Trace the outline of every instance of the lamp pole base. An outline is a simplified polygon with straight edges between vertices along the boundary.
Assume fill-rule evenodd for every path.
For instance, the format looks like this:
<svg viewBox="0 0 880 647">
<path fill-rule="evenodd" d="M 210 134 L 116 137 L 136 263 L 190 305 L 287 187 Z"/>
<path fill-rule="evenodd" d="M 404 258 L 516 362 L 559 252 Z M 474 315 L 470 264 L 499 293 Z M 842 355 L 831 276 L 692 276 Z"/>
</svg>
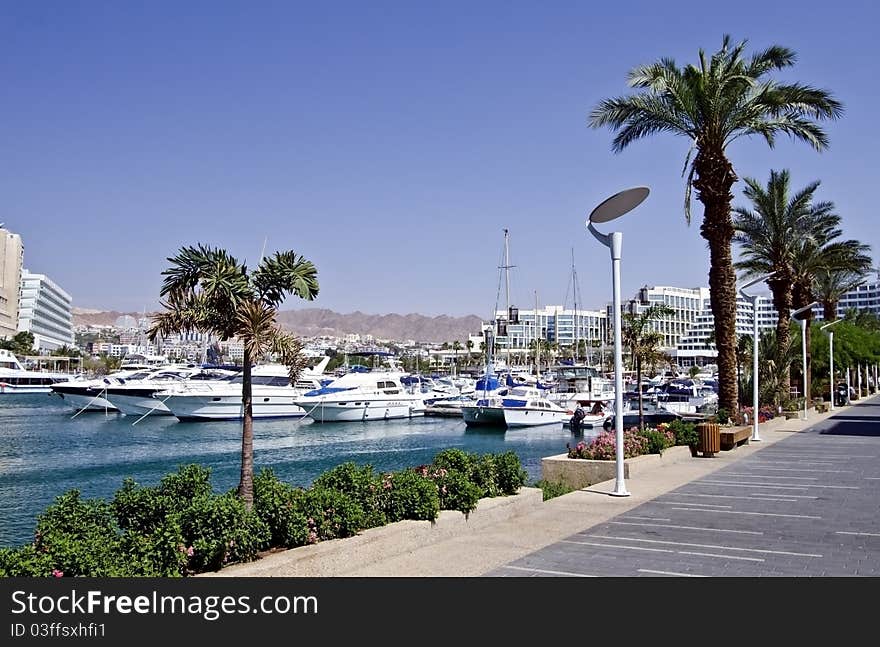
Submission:
<svg viewBox="0 0 880 647">
<path fill-rule="evenodd" d="M 615 487 L 615 490 L 609 493 L 612 496 L 622 497 L 626 497 L 630 496 L 630 492 L 627 491 L 625 485 L 618 481 Z"/>
</svg>

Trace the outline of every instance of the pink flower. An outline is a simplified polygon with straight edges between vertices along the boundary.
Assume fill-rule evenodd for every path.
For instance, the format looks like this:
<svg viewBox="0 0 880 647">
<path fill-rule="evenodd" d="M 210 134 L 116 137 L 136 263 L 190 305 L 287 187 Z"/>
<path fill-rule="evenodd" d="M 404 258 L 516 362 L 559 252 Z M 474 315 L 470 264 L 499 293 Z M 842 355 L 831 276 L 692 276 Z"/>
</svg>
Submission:
<svg viewBox="0 0 880 647">
<path fill-rule="evenodd" d="M 191 546 L 187 548 L 186 553 L 188 557 L 192 557 L 194 554 L 194 550 L 192 546 Z"/>
<path fill-rule="evenodd" d="M 53 569 L 52 574 L 54 577 L 58 578 L 63 577 L 64 574 L 63 571 L 57 569 Z"/>
</svg>

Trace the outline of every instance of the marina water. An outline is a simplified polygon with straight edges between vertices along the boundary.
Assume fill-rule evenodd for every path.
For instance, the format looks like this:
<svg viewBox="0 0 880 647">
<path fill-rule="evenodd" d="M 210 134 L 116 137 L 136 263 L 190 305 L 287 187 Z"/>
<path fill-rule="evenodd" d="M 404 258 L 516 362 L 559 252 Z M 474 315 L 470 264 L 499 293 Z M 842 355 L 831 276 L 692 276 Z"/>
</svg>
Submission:
<svg viewBox="0 0 880 647">
<path fill-rule="evenodd" d="M 110 500 L 127 476 L 144 485 L 156 485 L 162 477 L 184 464 L 195 463 L 211 468 L 215 492 L 237 487 L 240 471 L 241 423 L 237 421 L 181 422 L 172 416 L 148 417 L 133 425 L 137 418 L 113 413 L 85 412 L 77 416 L 57 395 L 11 395 L 0 400 L 0 546 L 16 546 L 32 541 L 36 518 L 60 494 L 76 487 L 83 497 Z M 453 447 L 480 454 L 515 451 L 529 475 L 528 485 L 540 478 L 540 458 L 564 452 L 573 434 L 560 426 L 507 429 L 467 428 L 461 418 L 420 417 L 407 420 L 319 424 L 307 419 L 259 419 L 254 421 L 255 472 L 271 467 L 279 478 L 291 484 L 306 487 L 322 472 L 346 461 L 372 465 L 376 471 L 396 470 L 428 463 L 441 450 Z"/>
</svg>

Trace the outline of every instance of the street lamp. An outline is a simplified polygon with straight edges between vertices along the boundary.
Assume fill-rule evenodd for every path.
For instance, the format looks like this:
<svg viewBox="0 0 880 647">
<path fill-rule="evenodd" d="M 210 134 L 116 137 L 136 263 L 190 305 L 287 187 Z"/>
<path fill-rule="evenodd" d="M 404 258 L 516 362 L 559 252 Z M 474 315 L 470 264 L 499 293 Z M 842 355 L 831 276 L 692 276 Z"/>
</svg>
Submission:
<svg viewBox="0 0 880 647">
<path fill-rule="evenodd" d="M 775 275 L 775 271 L 750 281 L 742 286 L 739 291 L 743 297 L 750 299 L 753 311 L 753 422 L 752 420 L 753 428 L 751 441 L 760 441 L 758 428 L 759 416 L 759 395 L 758 376 L 759 368 L 758 355 L 759 335 L 757 305 L 759 295 L 755 294 L 751 295 L 746 293 L 745 290 L 753 285 L 767 280 Z"/>
<path fill-rule="evenodd" d="M 806 316 L 801 319 L 802 337 L 802 359 L 804 395 L 804 419 L 807 419 L 807 405 L 809 397 L 808 388 L 806 349 L 806 328 L 808 319 Z M 796 319 L 799 314 L 804 314 L 819 303 L 815 301 L 799 309 L 792 311 L 790 315 L 791 319 Z"/>
<path fill-rule="evenodd" d="M 834 373 L 833 344 L 833 337 L 834 331 L 829 329 L 829 351 L 830 373 L 830 409 L 834 411 L 834 396 L 835 392 Z M 838 319 L 820 326 L 820 330 L 823 330 L 840 322 L 842 319 Z"/>
<path fill-rule="evenodd" d="M 608 222 L 620 217 L 639 205 L 649 195 L 649 187 L 634 187 L 617 193 L 608 198 L 592 210 L 587 222 L 587 228 L 598 241 L 609 248 L 612 261 L 614 344 L 616 454 L 616 485 L 612 495 L 621 497 L 631 495 L 626 489 L 624 478 L 623 400 L 622 325 L 621 318 L 620 277 L 620 263 L 622 247 L 622 232 L 603 234 L 594 228 L 594 223 Z"/>
</svg>

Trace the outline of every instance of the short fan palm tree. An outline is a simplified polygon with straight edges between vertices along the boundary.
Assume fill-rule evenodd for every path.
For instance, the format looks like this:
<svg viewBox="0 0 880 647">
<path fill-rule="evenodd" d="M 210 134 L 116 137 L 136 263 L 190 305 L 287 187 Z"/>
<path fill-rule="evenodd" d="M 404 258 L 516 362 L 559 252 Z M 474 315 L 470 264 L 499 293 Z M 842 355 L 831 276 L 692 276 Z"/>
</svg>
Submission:
<svg viewBox="0 0 880 647">
<path fill-rule="evenodd" d="M 738 178 L 727 154 L 728 144 L 741 137 L 756 135 L 762 137 L 770 147 L 774 146 L 776 136 L 781 133 L 806 142 L 819 151 L 828 146 L 827 136 L 816 121 L 836 118 L 842 114 L 842 105 L 827 92 L 798 83 L 782 84 L 767 78 L 771 72 L 792 66 L 796 58 L 794 51 L 774 45 L 747 58 L 743 56 L 745 41 L 731 47 L 729 36 L 725 36 L 720 49 L 709 57 L 700 49 L 698 64 L 680 68 L 669 58 L 631 70 L 629 85 L 642 91 L 638 94 L 604 100 L 590 114 L 592 127 L 607 126 L 618 132 L 613 141 L 613 150 L 618 153 L 634 141 L 662 132 L 683 136 L 692 142 L 685 164 L 686 173 L 685 214 L 689 223 L 691 190 L 696 188 L 698 200 L 704 205 L 701 235 L 707 240 L 710 252 L 709 284 L 711 289 L 711 305 L 717 333 L 719 377 L 719 407 L 735 411 L 737 398 L 735 345 L 736 281 L 731 252 L 734 231 L 731 214 L 732 187 Z"/>
<path fill-rule="evenodd" d="M 302 345 L 298 339 L 281 329 L 276 320 L 278 307 L 288 295 L 292 294 L 302 299 L 313 300 L 318 294 L 317 270 L 311 262 L 291 251 L 277 252 L 272 257 L 264 258 L 253 271 L 223 250 L 199 245 L 181 248 L 176 256 L 167 259 L 172 265 L 162 273 L 165 278 L 161 289 L 164 311 L 154 316 L 149 335 L 151 339 L 174 332 L 194 330 L 214 334 L 221 340 L 236 338 L 244 345 L 242 397 L 243 410 L 242 429 L 241 472 L 238 493 L 250 509 L 253 503 L 253 420 L 251 371 L 254 362 L 270 354 L 289 367 L 292 381 L 306 366 L 305 358 L 301 355 Z"/>
<path fill-rule="evenodd" d="M 663 317 L 674 314 L 674 310 L 663 304 L 653 304 L 640 314 L 628 312 L 623 314 L 622 339 L 622 346 L 627 348 L 635 365 L 639 412 L 639 429 L 644 430 L 643 396 L 641 383 L 642 373 L 642 367 L 647 364 L 655 363 L 665 358 L 660 348 L 663 341 L 663 335 L 653 327 L 653 323 Z"/>
</svg>

